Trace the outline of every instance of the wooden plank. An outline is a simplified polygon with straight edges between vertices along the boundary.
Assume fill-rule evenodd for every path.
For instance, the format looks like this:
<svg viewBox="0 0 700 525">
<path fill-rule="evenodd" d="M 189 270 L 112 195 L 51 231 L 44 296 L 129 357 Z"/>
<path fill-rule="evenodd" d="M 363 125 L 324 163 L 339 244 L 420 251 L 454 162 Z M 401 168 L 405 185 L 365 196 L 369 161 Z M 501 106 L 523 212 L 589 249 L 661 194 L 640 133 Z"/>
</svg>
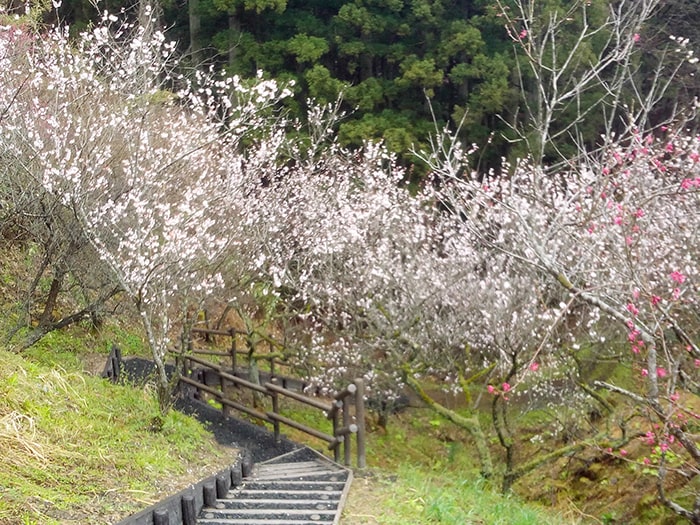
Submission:
<svg viewBox="0 0 700 525">
<path fill-rule="evenodd" d="M 272 419 L 277 420 L 291 427 L 301 431 L 325 441 L 332 445 L 337 445 L 340 441 L 335 437 L 315 429 L 299 423 L 291 419 L 272 412 L 267 412 L 267 416 Z"/>
<path fill-rule="evenodd" d="M 256 384 L 225 372 L 223 367 L 214 364 L 191 355 L 187 357 L 192 361 L 201 365 L 209 368 L 218 372 L 220 376 L 238 385 L 266 394 L 268 394 L 267 390 L 264 386 Z"/>
<path fill-rule="evenodd" d="M 333 407 L 332 404 L 323 402 L 319 400 L 309 397 L 270 383 L 265 383 L 264 385 L 267 389 L 303 403 L 326 412 L 327 413 L 331 411 Z"/>
</svg>

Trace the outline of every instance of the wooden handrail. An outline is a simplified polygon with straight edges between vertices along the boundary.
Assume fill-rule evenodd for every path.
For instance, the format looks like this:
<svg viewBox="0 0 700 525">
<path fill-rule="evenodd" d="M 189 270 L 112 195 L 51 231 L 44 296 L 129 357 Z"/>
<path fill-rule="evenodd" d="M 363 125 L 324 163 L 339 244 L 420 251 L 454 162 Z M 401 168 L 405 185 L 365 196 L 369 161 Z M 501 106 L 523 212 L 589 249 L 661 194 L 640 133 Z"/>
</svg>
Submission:
<svg viewBox="0 0 700 525">
<path fill-rule="evenodd" d="M 264 394 L 268 394 L 267 389 L 263 386 L 257 384 L 243 379 L 228 373 L 224 371 L 223 367 L 192 356 L 187 356 L 187 359 L 217 371 L 221 377 L 238 385 L 260 392 Z"/>
<path fill-rule="evenodd" d="M 289 426 L 325 441 L 331 444 L 338 442 L 343 442 L 339 438 L 302 424 L 284 416 L 271 412 L 267 412 L 266 415 L 271 419 L 273 419 L 283 423 Z"/>
<path fill-rule="evenodd" d="M 230 406 L 235 409 L 250 415 L 268 423 L 274 422 L 264 413 L 245 406 L 227 398 L 222 395 L 221 391 L 193 380 L 185 376 L 181 376 L 180 381 L 184 382 L 213 395 L 218 402 Z"/>
<path fill-rule="evenodd" d="M 333 409 L 333 405 L 329 403 L 325 403 L 321 401 L 305 396 L 268 382 L 264 384 L 267 389 L 285 396 L 296 400 L 300 402 L 328 413 Z"/>
<path fill-rule="evenodd" d="M 355 435 L 357 442 L 357 464 L 359 468 L 365 468 L 364 417 L 364 385 L 362 379 L 357 379 L 340 392 L 334 395 L 330 403 L 319 400 L 285 388 L 275 383 L 277 378 L 273 377 L 272 381 L 260 385 L 238 377 L 228 372 L 221 366 L 189 354 L 178 354 L 178 356 L 185 359 L 184 364 L 193 363 L 215 372 L 218 376 L 221 390 L 209 386 L 183 374 L 180 378 L 181 381 L 213 396 L 224 408 L 224 414 L 228 416 L 227 409 L 229 407 L 252 416 L 262 421 L 272 424 L 274 428 L 275 439 L 279 439 L 279 424 L 281 423 L 329 443 L 328 448 L 334 452 L 335 460 L 340 461 L 340 445 L 343 445 L 345 465 L 351 466 L 351 455 L 350 436 Z M 314 408 L 322 410 L 333 425 L 333 434 L 329 434 L 293 420 L 280 414 L 278 396 L 285 396 Z M 272 411 L 262 412 L 246 406 L 226 397 L 224 390 L 226 381 L 272 397 Z M 354 404 L 354 414 L 349 411 Z M 350 402 L 354 397 L 354 403 Z"/>
</svg>

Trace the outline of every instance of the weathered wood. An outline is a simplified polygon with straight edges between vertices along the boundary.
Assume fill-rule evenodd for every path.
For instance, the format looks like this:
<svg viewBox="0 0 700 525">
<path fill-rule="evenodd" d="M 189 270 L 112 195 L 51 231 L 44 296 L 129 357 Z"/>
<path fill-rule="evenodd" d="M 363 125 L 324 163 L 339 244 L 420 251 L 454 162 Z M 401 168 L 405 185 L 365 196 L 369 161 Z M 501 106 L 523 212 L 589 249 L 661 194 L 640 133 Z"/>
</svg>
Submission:
<svg viewBox="0 0 700 525">
<path fill-rule="evenodd" d="M 267 412 L 267 416 L 271 419 L 275 419 L 291 427 L 330 443 L 336 443 L 337 438 L 313 428 L 307 426 L 288 418 L 272 412 Z"/>
<path fill-rule="evenodd" d="M 355 415 L 356 423 L 358 428 L 357 433 L 357 464 L 358 468 L 366 468 L 365 423 L 364 396 L 364 380 L 361 378 L 356 378 L 354 382 L 357 388 L 355 395 Z"/>
<path fill-rule="evenodd" d="M 230 476 L 220 475 L 216 477 L 216 490 L 217 498 L 221 499 L 225 498 L 231 486 L 231 480 Z"/>
<path fill-rule="evenodd" d="M 122 367 L 122 356 L 120 348 L 114 344 L 112 347 L 106 364 L 101 375 L 102 378 L 106 378 L 113 382 L 117 382 L 120 376 Z"/>
<path fill-rule="evenodd" d="M 205 507 L 214 507 L 216 503 L 217 495 L 215 482 L 209 482 L 203 485 L 203 502 Z"/>
<path fill-rule="evenodd" d="M 195 503 L 195 499 L 193 495 L 183 495 L 181 499 L 182 513 L 182 521 L 183 525 L 196 525 L 197 517 L 196 507 Z"/>
<path fill-rule="evenodd" d="M 334 399 L 339 401 L 343 401 L 347 397 L 355 394 L 357 390 L 357 386 L 353 383 L 351 383 L 343 390 L 339 392 L 334 395 Z"/>
<path fill-rule="evenodd" d="M 333 450 L 335 460 L 340 461 L 340 443 L 344 444 L 344 464 L 351 465 L 352 449 L 348 438 L 353 433 L 357 435 L 357 459 L 359 468 L 364 468 L 366 464 L 364 409 L 364 385 L 362 379 L 357 379 L 342 391 L 334 395 L 332 403 L 312 398 L 279 385 L 280 378 L 285 385 L 285 378 L 273 377 L 262 385 L 243 379 L 228 372 L 221 366 L 188 354 L 188 363 L 196 363 L 204 368 L 204 382 L 200 382 L 184 374 L 179 379 L 184 383 L 196 387 L 197 392 L 207 392 L 223 405 L 222 410 L 227 417 L 229 407 L 273 425 L 275 441 L 280 441 L 280 422 L 329 443 L 329 449 Z M 332 435 L 305 425 L 279 414 L 279 395 L 284 396 L 304 404 L 323 411 L 332 422 Z M 232 400 L 226 396 L 226 386 L 233 384 L 270 396 L 272 400 L 272 412 L 262 412 Z M 351 405 L 348 401 L 355 397 L 354 415 L 357 421 L 352 423 Z M 212 383 L 221 388 L 219 390 L 208 385 L 209 381 L 206 376 L 215 373 Z M 341 422 L 341 408 L 343 412 Z"/>
<path fill-rule="evenodd" d="M 241 473 L 244 478 L 250 477 L 252 475 L 254 463 L 251 455 L 245 453 L 241 459 Z"/>
<path fill-rule="evenodd" d="M 241 485 L 243 477 L 242 466 L 242 460 L 233 465 L 230 472 L 231 478 L 231 486 L 234 487 Z"/>
<path fill-rule="evenodd" d="M 355 432 L 357 429 L 356 425 L 351 425 L 351 415 L 348 406 L 344 405 L 342 412 L 342 420 L 344 428 L 335 430 L 335 435 L 346 435 L 341 432 L 347 429 L 348 433 L 352 432 L 351 426 L 355 428 Z M 346 439 L 343 444 L 344 454 L 344 463 L 346 466 L 350 466 L 352 462 L 351 453 L 351 439 Z"/>
<path fill-rule="evenodd" d="M 328 403 L 305 396 L 302 394 L 297 393 L 268 382 L 263 385 L 267 390 L 275 392 L 300 402 L 328 413 L 333 409 L 333 404 Z"/>
<path fill-rule="evenodd" d="M 153 525 L 170 525 L 169 512 L 163 509 L 159 509 L 153 512 Z"/>
<path fill-rule="evenodd" d="M 209 387 L 203 384 L 189 378 L 181 376 L 180 381 L 194 386 L 201 390 L 206 392 L 214 396 L 216 400 L 224 405 L 227 405 L 239 411 L 243 412 L 261 420 L 270 423 L 274 422 L 264 413 L 241 404 L 224 397 L 220 391 L 214 388 Z"/>
<path fill-rule="evenodd" d="M 256 391 L 266 394 L 267 390 L 262 386 L 240 378 L 225 371 L 223 367 L 214 364 L 202 359 L 200 359 L 194 356 L 189 356 L 190 360 L 216 371 L 219 374 L 226 379 L 232 382 L 250 389 Z"/>
<path fill-rule="evenodd" d="M 272 410 L 274 413 L 279 414 L 279 393 L 275 389 L 271 389 L 272 391 Z M 273 424 L 274 438 L 276 443 L 280 443 L 280 430 L 279 421 L 275 420 Z M 271 386 L 276 386 L 277 380 L 276 378 L 271 378 Z"/>
</svg>

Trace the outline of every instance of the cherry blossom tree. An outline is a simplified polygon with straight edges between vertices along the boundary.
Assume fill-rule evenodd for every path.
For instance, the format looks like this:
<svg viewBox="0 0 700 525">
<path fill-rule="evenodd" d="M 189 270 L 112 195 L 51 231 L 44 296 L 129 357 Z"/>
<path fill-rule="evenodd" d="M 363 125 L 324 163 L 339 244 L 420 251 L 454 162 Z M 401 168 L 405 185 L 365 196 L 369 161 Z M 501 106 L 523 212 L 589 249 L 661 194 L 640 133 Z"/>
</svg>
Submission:
<svg viewBox="0 0 700 525">
<path fill-rule="evenodd" d="M 588 76 L 571 78 L 551 60 L 545 69 L 541 55 L 533 54 L 538 35 L 527 34 L 533 44 L 518 42 L 535 71 L 547 70 L 546 82 L 536 76 L 541 84 L 540 111 L 533 112 L 532 127 L 520 136 L 530 139 L 530 157 L 503 164 L 502 169 L 487 174 L 471 173 L 468 153 L 448 131 L 436 140 L 433 149 L 422 156 L 442 183 L 440 199 L 463 221 L 464 233 L 475 250 L 496 260 L 504 256 L 514 263 L 499 279 L 526 278 L 534 294 L 549 296 L 553 285 L 565 292 L 561 310 L 566 316 L 567 332 L 553 341 L 561 354 L 566 346 L 574 347 L 626 339 L 630 354 L 620 360 L 629 372 L 629 382 L 623 385 L 601 379 L 593 385 L 625 397 L 646 417 L 637 427 L 648 431 L 643 440 L 653 449 L 638 462 L 657 469 L 659 500 L 678 514 L 697 524 L 700 520 L 697 493 L 689 505 L 670 498 L 665 489 L 669 476 L 696 476 L 700 463 L 694 434 L 697 420 L 698 342 L 698 294 L 699 156 L 700 140 L 688 125 L 694 119 L 696 107 L 680 108 L 674 120 L 662 125 L 650 120 L 654 107 L 673 77 L 648 85 L 648 91 L 639 89 L 636 110 L 627 112 L 617 108 L 623 83 L 634 82 L 629 70 L 620 70 L 619 84 L 609 84 L 600 104 L 613 106 L 607 131 L 594 151 L 579 145 L 577 156 L 547 165 L 545 151 L 558 131 L 547 115 L 554 115 L 557 108 L 583 90 Z M 676 38 L 676 53 L 687 64 L 697 64 L 685 41 Z M 489 388 L 501 400 L 518 382 L 517 372 L 512 380 Z M 626 48 L 643 36 L 628 33 L 615 40 Z M 584 111 L 564 128 L 570 130 L 583 123 Z M 545 40 L 556 40 L 550 24 Z M 556 45 L 536 49 L 555 52 Z M 523 11 L 520 17 L 527 23 L 529 15 Z M 597 72 L 590 82 L 600 80 Z M 605 449 L 612 454 L 616 447 Z"/>
<path fill-rule="evenodd" d="M 190 80 L 178 74 L 173 42 L 167 42 L 163 34 L 140 26 L 122 23 L 106 14 L 101 25 L 81 35 L 76 43 L 69 42 L 67 28 L 57 28 L 33 43 L 24 69 L 19 69 L 9 87 L 22 86 L 5 111 L 2 146 L 35 181 L 37 189 L 53 197 L 75 217 L 75 223 L 95 251 L 108 273 L 132 301 L 140 316 L 157 366 L 160 404 L 164 411 L 169 403 L 169 383 L 164 364 L 166 350 L 177 342 L 172 339 L 174 328 L 186 331 L 202 300 L 222 282 L 216 269 L 229 245 L 228 228 L 235 224 L 237 198 L 246 157 L 240 146 L 244 138 L 251 144 L 264 140 L 267 121 L 278 119 L 271 107 L 288 93 L 272 82 L 256 81 L 248 83 L 207 71 Z M 250 148 L 259 156 L 269 149 Z"/>
</svg>

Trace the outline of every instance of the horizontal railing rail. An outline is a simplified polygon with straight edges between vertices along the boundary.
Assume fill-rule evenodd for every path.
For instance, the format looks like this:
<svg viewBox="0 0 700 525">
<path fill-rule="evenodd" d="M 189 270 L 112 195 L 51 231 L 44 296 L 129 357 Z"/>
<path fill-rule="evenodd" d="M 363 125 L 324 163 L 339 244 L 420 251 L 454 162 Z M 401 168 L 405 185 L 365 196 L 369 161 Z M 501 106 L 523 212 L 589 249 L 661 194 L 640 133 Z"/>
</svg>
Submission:
<svg viewBox="0 0 700 525">
<path fill-rule="evenodd" d="M 364 384 L 362 379 L 356 379 L 344 389 L 333 396 L 331 401 L 309 396 L 279 384 L 280 378 L 271 374 L 270 380 L 260 384 L 238 377 L 235 373 L 235 367 L 230 370 L 220 364 L 213 363 L 192 353 L 176 355 L 183 360 L 183 369 L 180 379 L 181 383 L 194 388 L 200 398 L 204 392 L 221 405 L 221 409 L 225 416 L 229 416 L 232 409 L 246 414 L 273 426 L 274 437 L 278 442 L 281 438 L 280 424 L 296 429 L 327 443 L 328 449 L 333 451 L 335 461 L 340 462 L 342 448 L 344 464 L 349 467 L 352 463 L 352 435 L 357 445 L 357 468 L 366 467 L 364 408 Z M 280 397 L 285 397 L 312 408 L 322 411 L 331 422 L 332 430 L 330 434 L 294 420 L 281 414 L 279 405 Z M 231 398 L 228 392 L 230 386 L 245 389 L 271 398 L 272 411 L 262 411 Z M 206 330 L 211 333 L 235 337 L 234 331 Z M 298 378 L 284 378 L 290 380 L 302 383 Z M 213 374 L 213 378 L 207 377 L 207 373 Z M 235 358 L 231 364 L 235 366 Z"/>
</svg>

